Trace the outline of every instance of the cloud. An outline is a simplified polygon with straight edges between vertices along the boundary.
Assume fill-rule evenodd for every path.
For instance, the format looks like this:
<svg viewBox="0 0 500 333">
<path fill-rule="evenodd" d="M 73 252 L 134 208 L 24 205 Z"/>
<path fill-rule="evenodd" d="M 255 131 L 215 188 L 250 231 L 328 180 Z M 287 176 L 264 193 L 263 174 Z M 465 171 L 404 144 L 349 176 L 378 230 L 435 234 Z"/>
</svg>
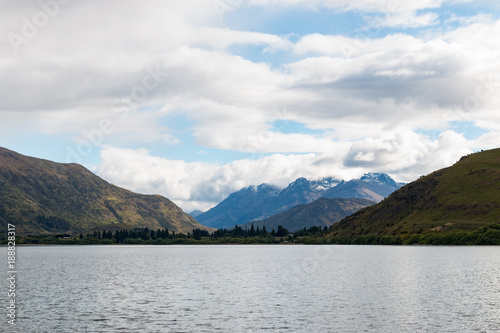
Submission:
<svg viewBox="0 0 500 333">
<path fill-rule="evenodd" d="M 494 148 L 500 137 L 500 131 L 487 133 L 475 140 L 466 140 L 462 134 L 450 130 L 443 132 L 435 141 L 426 135 L 409 132 L 392 132 L 379 137 L 353 142 L 341 149 L 323 153 L 295 154 L 274 154 L 266 157 L 254 159 L 243 157 L 228 164 L 216 164 L 204 162 L 188 162 L 152 156 L 147 150 L 142 149 L 138 150 L 124 149 L 108 146 L 101 151 L 102 162 L 96 170 L 97 174 L 115 184 L 141 193 L 160 194 L 168 197 L 187 211 L 196 209 L 207 210 L 221 201 L 233 192 L 247 186 L 268 183 L 284 187 L 297 178 L 304 177 L 315 179 L 331 176 L 346 180 L 358 177 L 367 172 L 386 172 L 399 181 L 410 181 L 438 169 L 452 165 L 462 156 L 477 150 L 477 147 Z"/>
<path fill-rule="evenodd" d="M 381 27 L 400 27 L 413 28 L 424 27 L 438 24 L 440 22 L 438 21 L 439 17 L 437 13 L 427 13 L 419 15 L 414 12 L 404 12 L 397 14 L 389 14 L 384 16 L 380 18 L 376 24 Z"/>
<path fill-rule="evenodd" d="M 286 186 L 290 180 L 301 176 L 316 177 L 335 172 L 331 160 L 327 171 L 324 165 L 320 164 L 315 166 L 314 163 L 317 158 L 315 154 L 293 155 L 276 154 L 256 160 L 250 159 L 240 159 L 228 164 L 220 165 L 201 162 L 194 162 L 176 161 L 152 156 L 145 150 L 122 149 L 114 147 L 107 147 L 101 152 L 102 162 L 96 170 L 99 175 L 117 185 L 143 193 L 155 193 L 165 195 L 186 210 L 197 209 L 205 210 L 215 205 L 231 193 L 249 185 L 266 182 L 281 186 Z M 340 167 L 342 161 L 334 154 L 330 154 Z"/>
<path fill-rule="evenodd" d="M 493 36 L 500 31 L 498 21 L 491 24 L 482 23 L 470 25 L 445 34 L 418 38 L 402 34 L 389 35 L 383 38 L 373 39 L 367 38 L 361 39 L 315 34 L 304 36 L 295 44 L 295 53 L 307 55 L 304 59 L 289 65 L 292 75 L 302 83 L 303 89 L 320 95 L 338 110 L 386 123 L 417 127 L 426 125 L 421 122 L 423 113 L 427 114 L 426 121 L 428 126 L 436 128 L 442 127 L 443 122 L 458 120 L 478 120 L 484 117 L 494 119 L 494 115 L 488 111 L 499 107 L 500 79 L 496 73 L 500 72 L 500 66 L 498 62 L 498 47 L 493 46 Z M 337 111 L 335 119 L 338 123 L 340 115 Z M 397 117 L 404 112 L 404 117 Z"/>
<path fill-rule="evenodd" d="M 20 45 L 15 53 L 7 38 L 1 41 L 4 51 L 0 63 L 0 113 L 5 117 L 22 117 L 44 134 L 73 133 L 76 141 L 81 140 L 85 132 L 94 131 L 103 119 L 110 119 L 114 129 L 106 135 L 106 143 L 154 142 L 175 143 L 179 141 L 170 135 L 168 127 L 161 125 L 163 117 L 176 110 L 199 104 L 205 100 L 214 101 L 219 105 L 233 105 L 232 91 L 245 91 L 247 101 L 263 94 L 266 89 L 274 89 L 275 76 L 265 64 L 256 64 L 225 52 L 225 48 L 240 44 L 260 45 L 269 52 L 291 46 L 287 40 L 274 35 L 244 31 L 236 31 L 214 26 L 204 26 L 212 21 L 219 22 L 209 1 L 189 1 L 178 3 L 155 1 L 145 1 L 140 3 L 110 1 L 103 5 L 93 0 L 84 3 L 78 2 L 60 6 L 56 14 L 42 27 L 37 28 L 37 35 Z M 31 23 L 33 16 L 44 12 L 37 1 L 20 4 L 9 3 L 9 10 L 1 13 L 2 30 L 22 35 L 24 21 Z M 155 82 L 155 76 L 155 72 L 162 82 Z M 30 116 L 15 114 L 30 112 Z M 200 10 L 206 17 L 200 18 Z"/>
<path fill-rule="evenodd" d="M 270 0 L 251 0 L 249 3 L 262 6 L 272 4 L 284 6 L 295 6 L 299 5 L 313 9 L 317 9 L 321 7 L 334 8 L 347 11 L 350 10 L 359 10 L 365 12 L 385 12 L 408 11 L 413 11 L 431 8 L 439 8 L 446 0 L 437 0 L 405 1 L 379 0 Z"/>
<path fill-rule="evenodd" d="M 7 32 L 0 41 L 2 51 L 0 62 L 0 132 L 5 136 L 39 133 L 46 135 L 68 135 L 75 142 L 86 140 L 108 120 L 112 127 L 95 146 L 102 146 L 102 162 L 97 170 L 99 174 L 120 185 L 142 192 L 163 194 L 186 207 L 207 208 L 243 186 L 267 182 L 283 186 L 300 176 L 315 178 L 323 176 L 355 177 L 366 171 L 388 172 L 404 181 L 447 165 L 465 153 L 494 146 L 500 131 L 500 50 L 497 39 L 500 34 L 500 21 L 484 15 L 468 19 L 454 17 L 445 28 L 432 26 L 440 20 L 435 12 L 443 5 L 456 2 L 434 0 L 394 2 L 389 0 L 256 0 L 241 4 L 241 14 L 247 5 L 269 6 L 278 11 L 290 6 L 341 13 L 355 10 L 364 20 L 357 31 L 334 35 L 316 33 L 294 38 L 268 33 L 238 30 L 223 26 L 210 0 L 165 1 L 149 0 L 140 2 L 111 0 L 103 3 L 97 1 L 71 2 L 63 6 L 41 27 L 15 49 L 7 36 L 9 32 L 22 35 L 24 27 L 43 9 L 38 1 L 7 2 L 0 13 L 1 30 Z M 183 139 L 176 137 L 175 124 L 167 122 L 173 114 L 180 114 L 190 122 L 186 132 L 196 140 L 195 156 L 209 162 L 208 148 L 242 152 L 242 159 L 222 165 L 206 162 L 183 162 L 152 156 L 148 150 L 123 149 L 143 147 L 159 152 L 165 145 L 176 145 Z M 489 132 L 474 140 L 466 140 L 464 135 L 450 131 L 450 122 L 468 121 Z M 405 31 L 387 34 L 383 27 L 430 27 L 421 33 L 410 35 Z M 303 132 L 285 128 L 288 120 L 302 125 Z M 235 46 L 259 51 L 235 53 Z M 270 62 L 252 60 L 254 53 Z M 258 153 L 272 154 L 263 158 L 256 158 Z M 280 129 L 273 125 L 280 122 L 286 125 Z M 422 133 L 435 132 L 432 138 Z"/>
<path fill-rule="evenodd" d="M 255 5 L 266 6 L 271 4 L 281 6 L 299 6 L 303 8 L 316 11 L 326 8 L 342 12 L 355 11 L 363 13 L 370 13 L 370 15 L 365 17 L 365 23 L 363 29 L 370 29 L 382 27 L 389 27 L 393 28 L 397 27 L 412 28 L 431 26 L 437 24 L 439 17 L 437 13 L 431 12 L 420 13 L 419 11 L 440 8 L 444 3 L 463 2 L 468 2 L 468 0 L 460 1 L 432 0 L 410 1 L 376 0 L 357 0 L 353 1 L 345 0 L 275 0 L 271 1 L 263 0 L 252 0 L 250 3 Z"/>
<path fill-rule="evenodd" d="M 331 140 L 358 140 L 399 126 L 418 128 L 443 128 L 448 121 L 474 119 L 484 127 L 499 105 L 496 90 L 487 98 L 474 99 L 482 76 L 500 70 L 499 53 L 495 37 L 500 31 L 500 21 L 476 20 L 469 25 L 447 32 L 417 37 L 404 34 L 394 34 L 379 38 L 313 34 L 304 36 L 294 44 L 282 36 L 209 26 L 216 15 L 212 9 L 205 17 L 193 19 L 190 15 L 207 6 L 200 1 L 189 1 L 182 5 L 147 0 L 140 7 L 126 1 L 116 9 L 116 2 L 112 2 L 96 13 L 96 2 L 91 2 L 68 4 L 16 55 L 8 54 L 1 59 L 0 112 L 33 112 L 44 118 L 40 129 L 46 133 L 80 132 L 97 128 L 102 117 L 111 118 L 116 126 L 108 143 L 120 142 L 123 133 L 138 133 L 133 137 L 142 142 L 179 142 L 160 121 L 173 111 L 182 110 L 193 123 L 194 136 L 202 146 L 229 150 L 268 152 L 322 152 L 336 148 L 337 144 Z M 230 53 L 229 46 L 237 44 L 261 45 L 270 52 L 277 49 L 294 54 L 298 59 L 277 69 Z M 287 119 L 304 123 L 306 127 L 328 131 L 330 136 L 272 133 L 269 124 L 277 119 Z M 390 1 L 312 1 L 315 6 L 385 12 Z M 390 10 L 399 13 L 440 6 L 442 2 L 425 1 L 416 3 L 405 2 Z M 143 88 L 152 70 L 160 73 L 161 81 L 151 89 Z M 123 103 L 128 106 L 127 117 L 117 117 L 117 104 Z M 7 30 L 18 31 L 21 21 L 6 20 Z M 24 8 L 26 17 L 40 9 L 35 1 L 30 10 L 16 5 L 17 12 Z M 254 142 L 263 136 L 273 136 L 272 142 L 264 144 Z M 302 1 L 275 1 L 279 5 L 298 5 Z M 82 19 L 90 17 L 93 24 L 82 29 Z M 469 110 L 464 110 L 464 102 L 476 103 Z"/>
</svg>

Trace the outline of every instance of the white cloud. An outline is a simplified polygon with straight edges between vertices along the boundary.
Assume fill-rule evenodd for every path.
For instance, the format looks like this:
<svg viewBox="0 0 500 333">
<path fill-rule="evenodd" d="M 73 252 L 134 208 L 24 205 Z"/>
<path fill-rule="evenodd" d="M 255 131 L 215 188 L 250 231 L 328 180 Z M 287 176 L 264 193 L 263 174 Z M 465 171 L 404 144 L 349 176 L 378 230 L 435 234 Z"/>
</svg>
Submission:
<svg viewBox="0 0 500 333">
<path fill-rule="evenodd" d="M 203 162 L 191 162 L 177 161 L 151 156 L 147 150 L 135 150 L 107 147 L 101 151 L 102 162 L 97 169 L 98 174 L 112 183 L 141 193 L 160 194 L 168 197 L 187 211 L 195 209 L 206 210 L 217 204 L 233 192 L 247 186 L 268 183 L 283 187 L 300 176 L 315 179 L 331 176 L 346 180 L 358 177 L 367 172 L 386 172 L 399 181 L 412 181 L 435 170 L 452 165 L 462 156 L 477 150 L 477 147 L 493 148 L 500 137 L 500 132 L 490 132 L 475 140 L 466 140 L 462 134 L 449 130 L 441 134 L 437 140 L 433 140 L 425 135 L 402 131 L 389 133 L 377 138 L 370 138 L 353 142 L 341 149 L 323 153 L 311 154 L 277 154 L 257 159 L 241 159 L 222 165 Z"/>
<path fill-rule="evenodd" d="M 431 12 L 419 13 L 418 11 L 430 9 L 437 9 L 447 2 L 467 2 L 471 0 L 454 1 L 437 0 L 404 1 L 382 0 L 274 0 L 270 1 L 266 0 L 253 0 L 249 3 L 262 6 L 270 5 L 291 6 L 299 6 L 306 9 L 313 10 L 320 10 L 325 7 L 340 11 L 356 11 L 364 13 L 374 13 L 378 15 L 365 17 L 365 23 L 362 29 L 375 29 L 381 27 L 396 27 L 415 28 L 436 25 L 438 22 L 438 14 Z"/>
<path fill-rule="evenodd" d="M 59 8 L 56 14 L 40 27 L 33 26 L 37 32 L 33 37 L 25 38 L 26 42 L 13 48 L 8 38 L 1 38 L 2 56 L 0 63 L 1 80 L 0 111 L 29 111 L 49 109 L 60 109 L 108 103 L 110 98 L 116 98 L 129 93 L 131 88 L 142 81 L 146 68 L 173 61 L 177 50 L 201 47 L 211 50 L 223 50 L 231 45 L 242 44 L 261 45 L 271 52 L 278 49 L 288 48 L 290 44 L 287 40 L 275 35 L 244 31 L 236 31 L 223 28 L 203 26 L 203 22 L 217 17 L 209 1 L 186 1 L 183 6 L 178 2 L 168 2 L 149 0 L 139 4 L 131 1 L 108 1 L 104 4 L 96 1 L 72 2 Z M 1 30 L 22 37 L 25 25 L 31 25 L 37 13 L 45 14 L 38 2 L 32 1 L 15 5 L 11 2 L 11 10 L 0 13 Z M 200 19 L 200 13 L 204 13 L 206 20 Z M 206 60 L 205 66 L 211 64 Z"/>
<path fill-rule="evenodd" d="M 107 147 L 102 152 L 102 163 L 97 169 L 98 174 L 114 184 L 143 193 L 155 193 L 164 195 L 178 204 L 187 211 L 194 209 L 200 209 L 205 210 L 216 204 L 231 193 L 249 185 L 266 182 L 281 186 L 286 186 L 290 180 L 303 176 L 315 178 L 332 174 L 340 175 L 345 172 L 340 169 L 342 161 L 337 154 L 329 154 L 330 159 L 328 167 L 320 163 L 314 164 L 320 160 L 316 154 L 290 155 L 277 154 L 256 160 L 248 159 L 241 159 L 225 165 L 219 165 L 200 162 L 193 162 L 175 161 L 152 156 L 145 150 L 135 150 Z"/>
<path fill-rule="evenodd" d="M 314 92 L 338 110 L 343 110 L 372 121 L 372 131 L 376 128 L 377 120 L 387 125 L 442 128 L 445 122 L 460 120 L 474 120 L 484 128 L 496 128 L 497 120 L 488 125 L 480 119 L 494 120 L 493 110 L 499 109 L 500 79 L 496 73 L 500 72 L 499 55 L 500 49 L 492 44 L 496 34 L 500 33 L 498 21 L 491 24 L 484 23 L 471 25 L 443 35 L 432 35 L 426 39 L 397 34 L 378 39 L 351 39 L 340 36 L 327 36 L 316 34 L 304 36 L 296 43 L 295 52 L 299 54 L 312 54 L 305 59 L 289 65 L 292 75 L 310 91 Z M 341 114 L 337 112 L 334 118 L 337 124 L 342 123 Z M 362 127 L 365 122 L 358 118 L 356 123 Z M 334 125 L 326 121 L 325 126 Z M 405 117 L 397 117 L 403 113 Z"/>
<path fill-rule="evenodd" d="M 403 27 L 414 28 L 435 25 L 439 23 L 438 18 L 440 17 L 435 13 L 427 13 L 419 15 L 414 12 L 404 12 L 402 13 L 385 15 L 384 17 L 380 18 L 376 24 L 382 27 Z"/>
<path fill-rule="evenodd" d="M 485 124 L 498 104 L 494 94 L 468 113 L 463 113 L 463 101 L 474 95 L 481 75 L 500 69 L 500 53 L 495 37 L 500 31 L 500 22 L 476 21 L 471 25 L 439 35 L 435 34 L 425 38 L 396 34 L 381 38 L 331 36 L 316 34 L 304 36 L 294 45 L 280 36 L 205 26 L 199 22 L 208 22 L 216 16 L 212 9 L 205 19 L 191 20 L 190 15 L 204 6 L 201 1 L 189 1 L 185 5 L 148 1 L 139 7 L 126 1 L 113 16 L 109 14 L 117 3 L 113 2 L 100 12 L 94 13 L 96 3 L 91 1 L 85 4 L 69 4 L 17 55 L 4 56 L 0 64 L 3 79 L 0 83 L 1 110 L 21 112 L 32 111 L 43 115 L 42 130 L 49 133 L 89 130 L 97 127 L 101 117 L 115 117 L 114 103 L 133 96 L 137 86 L 141 87 L 148 72 L 147 68 L 159 68 L 163 81 L 142 100 L 134 100 L 129 118 L 116 120 L 115 143 L 123 132 L 137 133 L 138 141 L 176 142 L 175 137 L 169 137 L 168 128 L 159 124 L 162 117 L 174 110 L 183 110 L 194 123 L 194 134 L 199 144 L 209 147 L 247 151 L 256 147 L 260 152 L 322 152 L 335 148 L 336 144 L 320 136 L 290 135 L 269 132 L 270 122 L 279 119 L 296 120 L 311 128 L 323 129 L 335 134 L 337 139 L 361 139 L 398 126 L 413 127 L 442 127 L 445 122 L 460 119 L 469 119 L 481 113 Z M 293 50 L 301 59 L 285 66 L 284 70 L 273 69 L 267 64 L 253 62 L 228 52 L 227 47 L 235 44 L 255 44 L 270 49 Z M 389 1 L 315 1 L 313 5 L 384 12 Z M 392 12 L 405 12 L 440 6 L 440 2 L 426 1 L 417 3 L 403 2 Z M 83 31 L 78 19 L 91 16 L 94 24 Z M 254 143 L 256 137 L 273 135 L 272 143 L 263 145 Z M 302 1 L 277 1 L 280 5 L 298 4 Z M 9 19 L 6 24 L 15 31 L 16 25 Z M 431 120 L 421 114 L 432 114 Z M 62 29 L 68 34 L 57 34 Z M 287 110 L 283 116 L 279 110 Z"/>
<path fill-rule="evenodd" d="M 317 9 L 321 7 L 337 8 L 343 10 L 358 10 L 366 12 L 383 12 L 412 11 L 431 8 L 439 8 L 446 0 L 431 0 L 409 1 L 377 0 L 251 0 L 249 3 L 263 6 L 271 4 L 275 4 L 285 6 L 295 6 L 299 5 L 313 9 Z"/>
<path fill-rule="evenodd" d="M 0 72 L 0 132 L 5 136 L 17 133 L 70 134 L 76 142 L 87 138 L 85 133 L 98 129 L 103 119 L 109 119 L 114 127 L 97 146 L 108 144 L 103 150 L 99 174 L 123 186 L 142 192 L 163 194 L 186 207 L 206 209 L 231 192 L 247 185 L 270 181 L 282 186 L 300 176 L 315 178 L 332 175 L 346 178 L 358 176 L 365 171 L 388 172 L 405 181 L 452 163 L 460 156 L 473 150 L 491 148 L 498 142 L 500 129 L 500 50 L 497 39 L 500 34 L 500 22 L 486 16 L 448 21 L 461 27 L 430 30 L 414 36 L 403 33 L 382 36 L 380 27 L 431 27 L 439 18 L 431 11 L 450 1 L 406 1 L 374 0 L 276 0 L 272 1 L 254 0 L 249 3 L 261 6 L 305 6 L 312 10 L 332 9 L 338 13 L 355 10 L 367 18 L 370 13 L 377 19 L 373 22 L 364 21 L 355 36 L 310 34 L 293 43 L 285 37 L 266 33 L 236 30 L 224 27 L 210 1 L 113 1 L 69 2 L 15 53 L 5 33 L 1 39 Z M 173 161 L 152 156 L 145 150 L 120 149 L 110 147 L 152 147 L 151 143 L 172 144 L 179 142 L 166 119 L 176 111 L 186 117 L 192 125 L 189 129 L 200 147 L 195 147 L 201 157 L 204 148 L 275 154 L 262 159 L 244 159 L 224 165 Z M 38 1 L 10 1 L 0 14 L 1 31 L 22 34 L 23 16 L 29 20 L 41 10 Z M 286 60 L 273 65 L 249 60 L 232 53 L 232 46 L 248 46 L 260 48 L 265 56 L 279 50 Z M 466 140 L 462 135 L 446 130 L 452 121 L 469 121 L 490 132 L 475 140 Z M 304 133 L 273 129 L 273 122 L 292 120 L 304 125 Z M 441 132 L 437 141 L 418 133 L 421 129 Z"/>
</svg>

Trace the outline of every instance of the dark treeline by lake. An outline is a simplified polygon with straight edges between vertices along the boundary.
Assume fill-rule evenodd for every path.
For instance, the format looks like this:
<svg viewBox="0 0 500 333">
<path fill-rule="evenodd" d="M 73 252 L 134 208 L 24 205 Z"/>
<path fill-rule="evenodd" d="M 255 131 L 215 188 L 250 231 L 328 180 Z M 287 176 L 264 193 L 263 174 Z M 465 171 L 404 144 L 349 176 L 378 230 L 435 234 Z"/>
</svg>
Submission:
<svg viewBox="0 0 500 333">
<path fill-rule="evenodd" d="M 411 245 L 415 244 L 430 245 L 500 245 L 500 224 L 491 224 L 472 231 L 455 230 L 447 233 L 434 233 L 403 235 L 378 235 L 374 234 L 358 235 L 351 237 L 330 237 L 327 228 L 313 227 L 291 233 L 284 227 L 278 226 L 277 230 L 267 231 L 265 227 L 244 229 L 238 226 L 232 229 L 220 229 L 210 233 L 206 230 L 196 229 L 187 234 L 170 232 L 166 229 L 149 230 L 148 228 L 139 228 L 128 230 L 109 230 L 95 231 L 90 234 L 73 235 L 68 234 L 32 235 L 21 237 L 17 240 L 17 245 L 28 244 L 48 244 L 75 245 L 120 244 L 168 245 L 179 244 L 278 244 L 283 243 L 306 244 L 383 245 Z M 1 244 L 7 244 L 7 239 L 3 238 Z"/>
</svg>

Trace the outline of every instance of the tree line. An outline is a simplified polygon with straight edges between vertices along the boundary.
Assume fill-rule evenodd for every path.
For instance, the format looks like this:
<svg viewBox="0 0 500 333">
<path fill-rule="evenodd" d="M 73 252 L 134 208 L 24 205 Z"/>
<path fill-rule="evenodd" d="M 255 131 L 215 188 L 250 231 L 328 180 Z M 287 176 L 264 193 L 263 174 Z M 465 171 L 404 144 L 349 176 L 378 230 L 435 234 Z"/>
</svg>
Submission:
<svg viewBox="0 0 500 333">
<path fill-rule="evenodd" d="M 159 245 L 182 244 L 266 244 L 289 243 L 312 244 L 342 244 L 365 245 L 410 245 L 415 244 L 438 245 L 500 245 L 500 223 L 487 225 L 472 231 L 455 230 L 447 233 L 432 233 L 403 235 L 393 235 L 373 234 L 331 237 L 326 227 L 313 227 L 297 231 L 292 234 L 285 228 L 280 226 L 275 230 L 268 232 L 265 227 L 245 229 L 237 226 L 232 229 L 219 229 L 212 233 L 205 230 L 195 229 L 186 234 L 170 232 L 166 229 L 151 230 L 147 228 L 113 231 L 109 230 L 95 231 L 87 235 L 72 236 L 68 234 L 58 234 L 27 236 L 16 239 L 16 244 L 72 244 L 79 245 L 102 244 L 155 244 Z M 0 238 L 0 244 L 7 244 L 7 237 Z"/>
<path fill-rule="evenodd" d="M 264 225 L 262 229 L 258 227 L 256 229 L 253 224 L 252 224 L 250 229 L 244 229 L 237 225 L 232 229 L 219 229 L 210 234 L 208 231 L 200 229 L 194 229 L 186 234 L 171 232 L 167 229 L 163 229 L 151 230 L 147 227 L 141 229 L 123 230 L 116 230 L 114 233 L 110 230 L 96 231 L 92 234 L 88 234 L 85 236 L 81 233 L 78 239 L 91 238 L 102 240 L 114 240 L 115 243 L 122 243 L 127 239 L 140 239 L 146 241 L 151 240 L 185 238 L 199 240 L 203 238 L 211 238 L 215 239 L 226 238 L 268 237 L 286 237 L 289 233 L 289 231 L 281 225 L 279 225 L 276 232 L 273 228 L 269 233 Z"/>
<path fill-rule="evenodd" d="M 327 229 L 318 227 L 305 228 L 294 233 L 290 233 L 288 229 L 280 225 L 274 230 L 268 231 L 266 227 L 256 227 L 252 224 L 249 229 L 237 225 L 233 228 L 219 229 L 211 233 L 205 230 L 198 229 L 194 229 L 186 234 L 182 233 L 178 233 L 160 228 L 156 230 L 147 227 L 124 230 L 110 230 L 108 229 L 98 230 L 85 234 L 81 233 L 76 236 L 65 233 L 46 235 L 27 236 L 19 240 L 19 244 L 79 244 L 83 245 L 94 244 L 156 244 L 160 245 L 179 244 L 202 244 L 243 243 L 247 244 L 254 243 L 260 243 L 265 244 L 289 242 L 296 242 L 298 238 L 309 236 L 318 235 Z"/>
</svg>

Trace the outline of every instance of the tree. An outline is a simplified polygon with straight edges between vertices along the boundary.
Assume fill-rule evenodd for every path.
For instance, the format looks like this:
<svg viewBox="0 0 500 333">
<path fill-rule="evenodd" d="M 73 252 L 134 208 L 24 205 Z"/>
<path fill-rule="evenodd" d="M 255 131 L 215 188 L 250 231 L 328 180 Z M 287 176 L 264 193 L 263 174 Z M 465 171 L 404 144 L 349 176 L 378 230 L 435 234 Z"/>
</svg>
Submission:
<svg viewBox="0 0 500 333">
<path fill-rule="evenodd" d="M 234 238 L 235 237 L 242 236 L 246 236 L 247 234 L 242 228 L 242 227 L 237 226 L 236 224 L 235 227 L 233 231 Z"/>
<path fill-rule="evenodd" d="M 197 240 L 201 240 L 202 236 L 202 233 L 200 229 L 193 229 L 193 238 Z"/>
<path fill-rule="evenodd" d="M 280 225 L 278 225 L 278 228 L 276 233 L 276 237 L 281 237 L 285 236 L 290 232 L 287 229 Z"/>
<path fill-rule="evenodd" d="M 248 232 L 248 236 L 251 237 L 257 236 L 256 235 L 255 229 L 253 224 L 254 223 L 252 223 L 250 231 Z"/>
<path fill-rule="evenodd" d="M 144 229 L 142 233 L 141 238 L 141 239 L 145 240 L 149 240 L 150 239 L 150 235 L 148 227 L 144 228 Z"/>
<path fill-rule="evenodd" d="M 114 238 L 116 243 L 121 243 L 122 239 L 121 238 L 121 234 L 117 229 L 115 232 Z"/>
<path fill-rule="evenodd" d="M 316 226 L 312 226 L 314 227 L 310 227 L 308 230 L 309 233 L 312 234 L 316 234 L 320 232 L 320 229 Z"/>
</svg>

